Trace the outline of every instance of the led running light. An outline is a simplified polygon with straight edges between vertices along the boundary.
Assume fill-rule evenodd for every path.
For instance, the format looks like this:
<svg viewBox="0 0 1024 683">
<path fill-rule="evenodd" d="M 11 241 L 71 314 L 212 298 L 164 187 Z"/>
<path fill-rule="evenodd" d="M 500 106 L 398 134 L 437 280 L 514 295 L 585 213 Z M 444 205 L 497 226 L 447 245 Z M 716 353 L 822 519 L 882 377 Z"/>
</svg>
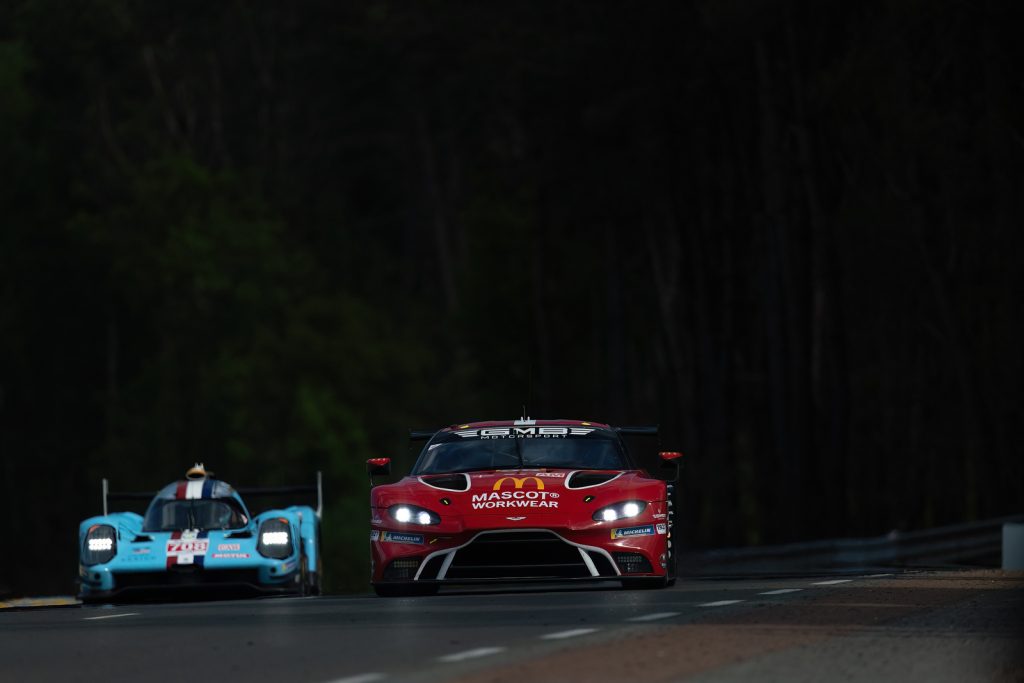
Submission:
<svg viewBox="0 0 1024 683">
<path fill-rule="evenodd" d="M 594 512 L 592 517 L 595 521 L 612 522 L 622 519 L 634 518 L 640 515 L 647 507 L 647 502 L 640 500 L 633 500 L 622 502 L 602 508 Z"/>
<path fill-rule="evenodd" d="M 88 538 L 88 549 L 91 551 L 108 551 L 112 549 L 113 545 L 113 538 Z"/>
<path fill-rule="evenodd" d="M 436 513 L 424 508 L 409 504 L 398 504 L 390 507 L 388 511 L 392 519 L 403 524 L 417 524 L 423 526 L 440 524 L 441 519 Z"/>
<path fill-rule="evenodd" d="M 271 532 L 264 532 L 262 535 L 262 543 L 265 545 L 285 545 L 289 543 L 289 535 L 287 531 L 273 531 Z"/>
</svg>

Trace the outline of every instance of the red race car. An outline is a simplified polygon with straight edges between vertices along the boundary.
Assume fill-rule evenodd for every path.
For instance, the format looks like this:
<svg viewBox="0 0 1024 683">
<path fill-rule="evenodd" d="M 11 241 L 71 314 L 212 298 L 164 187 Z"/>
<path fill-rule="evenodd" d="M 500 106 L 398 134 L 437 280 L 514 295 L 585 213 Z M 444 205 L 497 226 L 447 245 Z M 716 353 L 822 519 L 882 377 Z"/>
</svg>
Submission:
<svg viewBox="0 0 1024 683">
<path fill-rule="evenodd" d="M 625 587 L 661 587 L 674 583 L 676 560 L 672 540 L 673 516 L 672 483 L 651 476 L 637 466 L 627 449 L 622 435 L 658 433 L 656 427 L 618 428 L 587 421 L 524 419 L 463 424 L 431 432 L 413 432 L 412 437 L 428 439 L 409 476 L 393 484 L 375 486 L 371 491 L 371 581 L 378 595 L 387 596 L 435 593 L 441 585 L 533 581 L 593 581 L 620 580 Z M 368 460 L 369 477 L 390 474 L 390 458 Z M 678 473 L 679 452 L 661 452 L 663 464 Z"/>
</svg>

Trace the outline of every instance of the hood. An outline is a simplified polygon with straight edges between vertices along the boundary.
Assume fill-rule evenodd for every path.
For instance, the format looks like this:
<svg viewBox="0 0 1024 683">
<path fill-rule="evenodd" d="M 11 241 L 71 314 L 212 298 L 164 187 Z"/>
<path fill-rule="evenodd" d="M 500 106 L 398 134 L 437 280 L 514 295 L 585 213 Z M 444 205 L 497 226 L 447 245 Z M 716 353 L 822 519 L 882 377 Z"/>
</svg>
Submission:
<svg viewBox="0 0 1024 683">
<path fill-rule="evenodd" d="M 386 508 L 399 503 L 418 505 L 445 515 L 459 514 L 464 516 L 489 515 L 505 516 L 518 511 L 535 513 L 572 514 L 577 511 L 587 517 L 598 507 L 631 498 L 653 500 L 661 498 L 662 483 L 640 471 L 588 470 L 505 469 L 454 474 L 410 476 L 394 484 L 375 487 L 372 494 L 375 507 Z"/>
</svg>

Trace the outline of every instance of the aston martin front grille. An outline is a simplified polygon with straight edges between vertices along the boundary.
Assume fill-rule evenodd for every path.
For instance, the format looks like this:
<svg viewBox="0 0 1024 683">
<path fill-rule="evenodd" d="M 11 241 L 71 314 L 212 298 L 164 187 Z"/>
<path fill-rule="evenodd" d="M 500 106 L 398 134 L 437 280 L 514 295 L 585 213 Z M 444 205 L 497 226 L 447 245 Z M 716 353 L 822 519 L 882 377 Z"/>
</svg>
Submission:
<svg viewBox="0 0 1024 683">
<path fill-rule="evenodd" d="M 579 548 L 566 542 L 552 532 L 544 531 L 522 532 L 491 532 L 481 534 L 470 544 L 456 551 L 444 579 L 512 578 L 583 578 L 592 576 Z"/>
</svg>

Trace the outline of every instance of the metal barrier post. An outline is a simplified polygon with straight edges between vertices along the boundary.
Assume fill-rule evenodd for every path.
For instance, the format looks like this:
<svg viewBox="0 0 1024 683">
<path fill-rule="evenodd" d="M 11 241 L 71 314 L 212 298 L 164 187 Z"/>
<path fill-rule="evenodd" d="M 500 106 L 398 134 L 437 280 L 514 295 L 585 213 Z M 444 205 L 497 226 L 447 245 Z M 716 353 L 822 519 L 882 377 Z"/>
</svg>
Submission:
<svg viewBox="0 0 1024 683">
<path fill-rule="evenodd" d="M 1013 570 L 1024 571 L 1024 523 L 1007 522 L 1002 525 L 1002 569 L 1007 570 Z"/>
</svg>

